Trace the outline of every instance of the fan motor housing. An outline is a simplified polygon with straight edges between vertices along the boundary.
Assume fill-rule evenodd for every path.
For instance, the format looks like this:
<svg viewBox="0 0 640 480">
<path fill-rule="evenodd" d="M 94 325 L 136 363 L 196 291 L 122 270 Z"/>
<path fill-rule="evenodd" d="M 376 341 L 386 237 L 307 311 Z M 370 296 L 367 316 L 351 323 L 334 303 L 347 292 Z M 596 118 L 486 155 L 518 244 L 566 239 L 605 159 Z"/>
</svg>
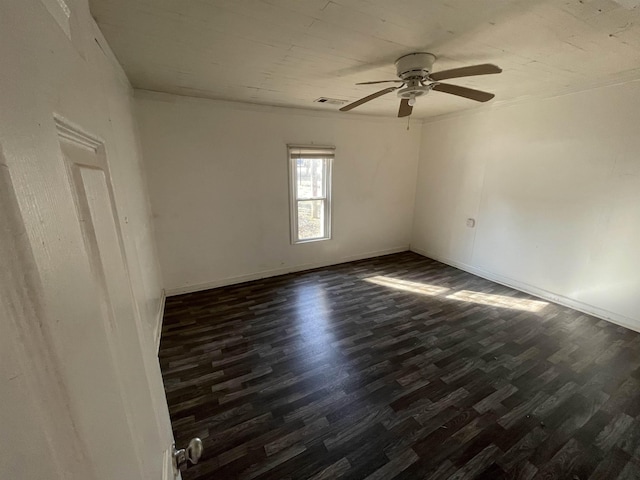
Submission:
<svg viewBox="0 0 640 480">
<path fill-rule="evenodd" d="M 417 52 L 405 55 L 397 59 L 395 62 L 398 77 L 403 80 L 407 80 L 417 78 L 423 79 L 427 77 L 432 70 L 433 64 L 436 60 L 436 56 L 430 53 L 422 52 Z"/>
</svg>

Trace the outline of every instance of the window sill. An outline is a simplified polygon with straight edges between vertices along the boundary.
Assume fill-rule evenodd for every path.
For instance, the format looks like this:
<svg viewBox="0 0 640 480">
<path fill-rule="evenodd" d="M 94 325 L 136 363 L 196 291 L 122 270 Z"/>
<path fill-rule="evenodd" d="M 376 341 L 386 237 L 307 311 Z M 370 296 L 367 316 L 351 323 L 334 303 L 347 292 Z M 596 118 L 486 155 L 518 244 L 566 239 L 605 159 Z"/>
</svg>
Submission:
<svg viewBox="0 0 640 480">
<path fill-rule="evenodd" d="M 292 242 L 292 245 L 296 245 L 324 241 L 331 240 L 331 237 L 324 237 L 320 238 L 316 238 L 310 239 L 299 240 Z"/>
</svg>

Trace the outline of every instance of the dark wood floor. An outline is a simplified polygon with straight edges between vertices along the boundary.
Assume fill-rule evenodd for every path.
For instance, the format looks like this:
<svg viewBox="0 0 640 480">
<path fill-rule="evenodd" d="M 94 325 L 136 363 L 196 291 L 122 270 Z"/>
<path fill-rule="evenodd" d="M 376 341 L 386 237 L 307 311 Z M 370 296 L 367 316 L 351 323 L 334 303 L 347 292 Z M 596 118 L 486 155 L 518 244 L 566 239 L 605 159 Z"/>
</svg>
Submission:
<svg viewBox="0 0 640 480">
<path fill-rule="evenodd" d="M 409 252 L 190 294 L 167 299 L 160 357 L 176 442 L 183 447 L 193 435 L 201 437 L 205 447 L 202 462 L 182 473 L 184 479 L 453 479 L 640 479 L 640 335 L 581 313 L 540 300 Z"/>
</svg>

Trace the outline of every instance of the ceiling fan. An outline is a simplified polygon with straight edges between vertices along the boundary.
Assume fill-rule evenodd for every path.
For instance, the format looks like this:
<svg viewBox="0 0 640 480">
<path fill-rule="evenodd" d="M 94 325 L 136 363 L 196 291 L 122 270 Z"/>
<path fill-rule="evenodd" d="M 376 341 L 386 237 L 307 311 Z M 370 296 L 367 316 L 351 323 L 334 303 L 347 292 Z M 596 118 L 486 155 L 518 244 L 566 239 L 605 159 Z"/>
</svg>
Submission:
<svg viewBox="0 0 640 480">
<path fill-rule="evenodd" d="M 386 88 L 342 107 L 339 111 L 348 111 L 374 99 L 391 92 L 396 91 L 397 95 L 401 99 L 398 117 L 405 117 L 411 114 L 417 98 L 425 95 L 433 90 L 458 96 L 481 102 L 486 102 L 492 99 L 495 95 L 490 93 L 451 84 L 441 83 L 440 80 L 480 75 L 501 73 L 502 69 L 492 64 L 484 64 L 459 68 L 432 73 L 432 67 L 437 57 L 430 53 L 418 52 L 405 55 L 397 59 L 395 63 L 399 80 L 388 80 L 357 83 L 357 85 L 363 85 L 394 82 L 402 85 Z"/>
</svg>

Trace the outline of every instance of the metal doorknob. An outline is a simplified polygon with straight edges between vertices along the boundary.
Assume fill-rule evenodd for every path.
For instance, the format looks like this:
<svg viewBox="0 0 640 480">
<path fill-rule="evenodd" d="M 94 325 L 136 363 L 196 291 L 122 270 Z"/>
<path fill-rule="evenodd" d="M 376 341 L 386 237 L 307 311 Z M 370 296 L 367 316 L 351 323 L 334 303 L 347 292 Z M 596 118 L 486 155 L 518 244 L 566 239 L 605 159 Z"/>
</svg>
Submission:
<svg viewBox="0 0 640 480">
<path fill-rule="evenodd" d="M 186 449 L 176 449 L 174 444 L 173 451 L 173 459 L 174 467 L 176 470 L 185 465 L 188 461 L 192 464 L 197 464 L 203 453 L 203 444 L 200 438 L 194 437 L 189 443 Z"/>
</svg>

